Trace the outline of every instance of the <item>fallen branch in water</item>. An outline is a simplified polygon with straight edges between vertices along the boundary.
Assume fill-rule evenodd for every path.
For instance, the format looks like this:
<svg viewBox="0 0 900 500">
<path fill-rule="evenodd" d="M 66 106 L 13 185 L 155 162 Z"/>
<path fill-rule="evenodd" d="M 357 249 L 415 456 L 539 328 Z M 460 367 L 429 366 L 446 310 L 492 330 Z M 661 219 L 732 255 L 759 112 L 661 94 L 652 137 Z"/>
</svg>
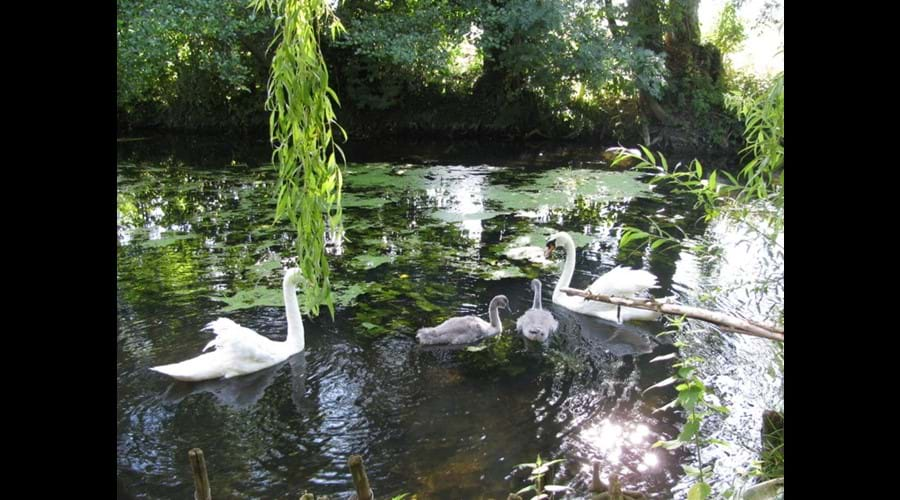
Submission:
<svg viewBox="0 0 900 500">
<path fill-rule="evenodd" d="M 656 311 L 661 313 L 684 316 L 713 323 L 735 332 L 784 342 L 784 329 L 779 327 L 746 320 L 721 313 L 695 307 L 660 302 L 652 298 L 647 299 L 639 298 L 625 298 L 591 293 L 581 290 L 569 288 L 562 288 L 561 291 L 569 295 L 581 296 L 585 299 L 609 303 L 616 305 Z"/>
</svg>

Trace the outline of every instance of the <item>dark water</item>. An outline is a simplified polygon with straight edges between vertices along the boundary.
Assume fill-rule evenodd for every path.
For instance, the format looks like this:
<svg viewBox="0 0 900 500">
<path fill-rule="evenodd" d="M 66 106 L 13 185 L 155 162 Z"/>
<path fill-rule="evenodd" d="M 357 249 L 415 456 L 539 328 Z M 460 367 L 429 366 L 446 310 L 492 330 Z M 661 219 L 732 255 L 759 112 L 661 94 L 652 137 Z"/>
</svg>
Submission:
<svg viewBox="0 0 900 500">
<path fill-rule="evenodd" d="M 281 270 L 291 264 L 293 232 L 286 224 L 274 223 L 273 173 L 267 144 L 155 139 L 118 144 L 118 348 L 117 473 L 126 490 L 140 498 L 187 498 L 193 490 L 187 453 L 194 446 L 204 449 L 215 498 L 295 498 L 305 490 L 345 498 L 353 490 L 346 458 L 361 453 L 378 497 L 410 492 L 425 498 L 500 498 L 529 484 L 520 463 L 563 458 L 567 462 L 554 468 L 549 481 L 586 491 L 591 460 L 600 460 L 604 477 L 617 472 L 627 487 L 668 499 L 683 479 L 684 452 L 650 448 L 656 440 L 675 438 L 684 420 L 677 412 L 652 412 L 675 397 L 673 388 L 641 392 L 672 374 L 671 361 L 650 363 L 651 358 L 676 351 L 659 323 L 618 325 L 569 313 L 549 302 L 560 267 L 523 258 L 551 231 L 568 230 L 579 245 L 574 287 L 583 287 L 617 264 L 649 269 L 661 279 L 657 296 L 676 294 L 689 301 L 693 289 L 711 276 L 708 270 L 681 267 L 686 254 L 673 251 L 632 253 L 618 247 L 621 226 L 670 221 L 689 215 L 689 204 L 655 194 L 635 173 L 605 171 L 584 152 L 479 150 L 449 146 L 406 154 L 388 149 L 351 151 L 345 184 L 345 234 L 328 239 L 338 305 L 333 322 L 326 310 L 317 318 L 304 317 L 307 350 L 276 367 L 238 379 L 197 384 L 175 383 L 147 368 L 196 356 L 209 339 L 202 325 L 222 315 L 277 341 L 287 332 L 280 290 Z M 505 332 L 479 352 L 418 347 L 414 331 L 457 314 L 486 315 L 490 297 L 507 294 L 516 313 L 501 313 Z M 561 325 L 546 347 L 529 344 L 514 334 L 515 319 L 531 305 L 530 278 L 542 279 L 544 303 Z M 741 346 L 727 345 L 706 355 L 725 358 Z M 751 417 L 737 424 L 738 433 L 754 432 Z"/>
</svg>

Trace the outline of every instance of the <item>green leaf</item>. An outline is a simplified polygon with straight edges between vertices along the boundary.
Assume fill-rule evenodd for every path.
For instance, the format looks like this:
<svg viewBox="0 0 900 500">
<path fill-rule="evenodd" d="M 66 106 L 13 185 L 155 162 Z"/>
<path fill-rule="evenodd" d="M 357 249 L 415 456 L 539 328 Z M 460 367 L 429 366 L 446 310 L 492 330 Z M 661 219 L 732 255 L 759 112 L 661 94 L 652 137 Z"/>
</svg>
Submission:
<svg viewBox="0 0 900 500">
<path fill-rule="evenodd" d="M 535 485 L 530 485 L 516 492 L 516 495 L 521 495 L 529 491 L 534 491 L 535 489 Z"/>
<path fill-rule="evenodd" d="M 657 238 L 651 245 L 651 250 L 654 250 L 660 246 L 666 243 L 670 243 L 672 241 L 671 240 L 664 238 Z"/>
<path fill-rule="evenodd" d="M 639 145 L 640 149 L 644 152 L 650 164 L 656 165 L 657 163 L 655 158 L 648 148 L 644 147 L 643 145 Z"/>
<path fill-rule="evenodd" d="M 689 411 L 693 409 L 702 394 L 702 389 L 695 387 L 690 388 L 686 388 L 680 391 L 677 398 L 678 401 L 681 406 Z"/>
<path fill-rule="evenodd" d="M 730 413 L 730 411 L 727 407 L 718 405 L 708 404 L 709 408 L 710 408 L 718 412 L 726 415 Z"/>
<path fill-rule="evenodd" d="M 642 395 L 646 394 L 649 390 L 656 388 L 664 387 L 678 382 L 678 379 L 675 377 L 668 377 L 662 381 L 655 384 L 649 387 L 642 391 Z"/>
<path fill-rule="evenodd" d="M 652 448 L 662 447 L 668 450 L 673 450 L 678 448 L 685 444 L 684 442 L 677 439 L 673 440 L 665 441 L 658 441 L 652 445 Z"/>
<path fill-rule="evenodd" d="M 648 239 L 651 235 L 641 230 L 629 228 L 624 233 L 619 243 L 620 247 L 625 247 L 633 240 L 637 241 L 644 240 Z"/>
<path fill-rule="evenodd" d="M 698 477 L 701 473 L 700 469 L 689 465 L 683 464 L 682 463 L 682 467 L 687 475 L 691 477 Z"/>
<path fill-rule="evenodd" d="M 688 500 L 705 500 L 710 495 L 711 491 L 711 486 L 704 482 L 699 482 L 694 485 L 688 492 Z"/>
<path fill-rule="evenodd" d="M 677 438 L 679 441 L 683 441 L 685 442 L 690 441 L 699 430 L 700 422 L 699 420 L 690 420 L 685 424 L 683 429 Z"/>
<path fill-rule="evenodd" d="M 654 410 L 653 411 L 654 414 L 660 412 L 673 408 L 677 405 L 678 401 L 676 398 L 665 405 L 661 407 Z"/>
<path fill-rule="evenodd" d="M 539 467 L 532 471 L 532 475 L 541 475 L 546 473 L 549 471 L 549 467 L 555 464 L 560 463 L 565 461 L 565 459 L 558 459 L 552 461 L 543 463 Z"/>
</svg>

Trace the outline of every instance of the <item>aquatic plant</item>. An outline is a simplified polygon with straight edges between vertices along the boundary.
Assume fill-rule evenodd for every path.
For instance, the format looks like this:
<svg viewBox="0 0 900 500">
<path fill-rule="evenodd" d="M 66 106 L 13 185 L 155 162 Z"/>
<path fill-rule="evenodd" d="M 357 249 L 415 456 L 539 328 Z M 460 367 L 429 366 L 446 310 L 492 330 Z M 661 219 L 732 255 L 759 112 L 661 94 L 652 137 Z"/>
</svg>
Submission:
<svg viewBox="0 0 900 500">
<path fill-rule="evenodd" d="M 565 459 L 558 459 L 543 463 L 539 453 L 535 462 L 519 464 L 515 467 L 531 469 L 529 479 L 532 484 L 516 492 L 515 495 L 521 495 L 530 491 L 535 491 L 535 496 L 530 500 L 539 500 L 548 498 L 555 493 L 561 493 L 571 490 L 571 487 L 548 484 L 546 484 L 545 477 L 551 466 L 565 461 Z"/>
</svg>

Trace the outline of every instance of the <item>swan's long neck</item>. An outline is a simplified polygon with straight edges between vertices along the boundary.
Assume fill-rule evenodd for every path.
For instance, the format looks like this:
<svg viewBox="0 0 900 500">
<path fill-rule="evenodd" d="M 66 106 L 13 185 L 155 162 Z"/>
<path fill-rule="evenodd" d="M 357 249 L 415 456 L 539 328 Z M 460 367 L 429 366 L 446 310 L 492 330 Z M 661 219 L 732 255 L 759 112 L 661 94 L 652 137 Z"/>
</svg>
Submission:
<svg viewBox="0 0 900 500">
<path fill-rule="evenodd" d="M 536 281 L 533 285 L 534 293 L 534 297 L 533 302 L 532 309 L 540 310 L 542 309 L 541 296 L 541 285 L 540 281 Z"/>
<path fill-rule="evenodd" d="M 562 234 L 557 237 L 557 242 L 561 242 L 566 252 L 566 257 L 562 274 L 555 287 L 553 294 L 555 296 L 561 292 L 561 288 L 569 287 L 574 273 L 575 265 L 575 245 L 573 240 L 566 234 Z"/>
<path fill-rule="evenodd" d="M 493 300 L 489 307 L 489 315 L 491 326 L 495 328 L 502 332 L 502 324 L 499 317 L 499 305 L 496 300 Z"/>
<path fill-rule="evenodd" d="M 302 351 L 305 346 L 304 329 L 296 293 L 296 285 L 293 284 L 290 279 L 285 278 L 283 284 L 283 290 L 286 314 L 288 326 L 288 333 L 285 343 L 289 346 L 295 347 L 298 351 Z"/>
</svg>

